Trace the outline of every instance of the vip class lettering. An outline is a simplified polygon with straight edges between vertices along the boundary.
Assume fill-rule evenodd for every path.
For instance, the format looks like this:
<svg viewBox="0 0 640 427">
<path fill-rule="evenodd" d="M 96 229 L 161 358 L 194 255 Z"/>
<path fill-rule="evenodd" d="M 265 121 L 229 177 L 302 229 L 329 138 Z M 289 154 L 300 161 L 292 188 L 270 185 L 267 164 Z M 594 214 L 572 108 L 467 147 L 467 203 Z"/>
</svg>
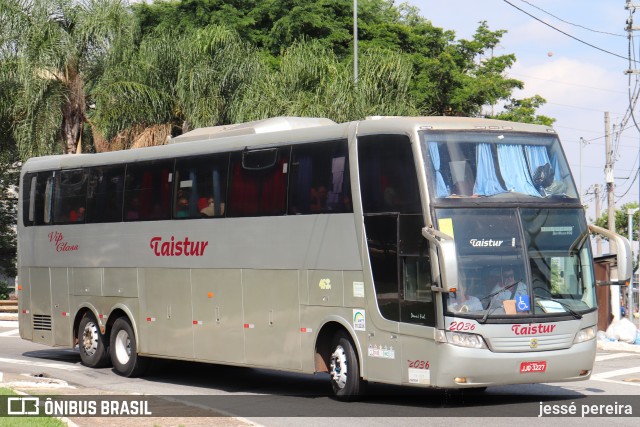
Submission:
<svg viewBox="0 0 640 427">
<path fill-rule="evenodd" d="M 78 251 L 79 247 L 77 244 L 71 244 L 64 240 L 64 236 L 63 233 L 56 231 L 48 233 L 48 237 L 49 241 L 54 244 L 57 252 L 63 252 Z"/>
</svg>

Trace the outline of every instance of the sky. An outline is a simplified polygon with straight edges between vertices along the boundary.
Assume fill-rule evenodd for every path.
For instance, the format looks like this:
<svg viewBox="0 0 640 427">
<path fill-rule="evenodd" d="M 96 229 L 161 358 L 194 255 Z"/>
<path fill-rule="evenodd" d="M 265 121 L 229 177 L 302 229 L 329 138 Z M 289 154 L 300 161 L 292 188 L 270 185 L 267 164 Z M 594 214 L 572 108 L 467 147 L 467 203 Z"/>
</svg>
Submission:
<svg viewBox="0 0 640 427">
<path fill-rule="evenodd" d="M 629 88 L 635 89 L 636 75 L 630 76 L 624 73 L 631 68 L 629 64 L 629 42 L 625 24 L 632 14 L 625 8 L 627 0 L 459 0 L 451 3 L 439 0 L 409 0 L 408 3 L 420 9 L 420 15 L 431 21 L 434 26 L 455 31 L 457 39 L 471 39 L 480 21 L 486 21 L 491 30 L 507 30 L 493 55 L 515 54 L 517 61 L 506 74 L 524 82 L 524 89 L 513 92 L 514 98 L 524 98 L 538 94 L 548 101 L 537 113 L 557 119 L 553 126 L 558 133 L 578 187 L 583 196 L 583 203 L 588 205 L 587 218 L 591 223 L 596 217 L 593 189 L 595 184 L 601 185 L 601 213 L 607 209 L 604 169 L 605 161 L 605 111 L 610 113 L 611 126 L 619 129 L 630 104 Z M 638 155 L 640 151 L 640 132 L 630 118 L 616 145 L 614 169 L 616 207 L 639 198 L 640 180 L 635 179 L 638 168 Z M 639 61 L 640 31 L 635 31 L 632 51 Z M 636 26 L 640 29 L 640 7 L 633 17 Z M 640 111 L 634 111 L 640 126 Z M 640 0 L 635 0 L 635 4 L 640 5 Z M 640 71 L 640 62 L 635 65 Z"/>
</svg>

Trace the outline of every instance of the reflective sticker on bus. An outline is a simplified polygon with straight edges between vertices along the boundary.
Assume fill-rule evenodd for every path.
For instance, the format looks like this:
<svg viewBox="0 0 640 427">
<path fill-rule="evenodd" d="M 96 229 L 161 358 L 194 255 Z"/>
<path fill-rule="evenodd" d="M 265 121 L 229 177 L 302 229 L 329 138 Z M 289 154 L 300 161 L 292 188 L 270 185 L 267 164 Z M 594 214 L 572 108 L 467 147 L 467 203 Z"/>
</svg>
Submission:
<svg viewBox="0 0 640 427">
<path fill-rule="evenodd" d="M 22 310 L 22 313 L 25 314 L 29 314 L 29 310 Z"/>
<path fill-rule="evenodd" d="M 250 324 L 246 323 L 245 325 L 244 323 L 244 328 L 247 329 L 251 329 L 255 328 L 255 325 L 254 324 Z"/>
<path fill-rule="evenodd" d="M 146 320 L 148 322 L 155 322 L 156 320 L 156 318 L 154 317 L 147 317 Z"/>
<path fill-rule="evenodd" d="M 313 332 L 312 328 L 306 328 L 304 327 L 300 328 L 300 330 L 302 333 L 309 333 Z"/>
<path fill-rule="evenodd" d="M 408 377 L 409 383 L 414 384 L 430 384 L 430 370 L 412 368 L 408 368 Z"/>
<path fill-rule="evenodd" d="M 454 234 L 452 218 L 442 218 L 438 220 L 438 224 L 439 230 L 443 233 L 448 235 L 454 238 Z"/>
<path fill-rule="evenodd" d="M 321 279 L 319 282 L 319 288 L 322 290 L 331 290 L 331 283 L 330 279 L 326 278 L 327 279 Z"/>
<path fill-rule="evenodd" d="M 70 313 L 68 312 L 63 312 L 60 314 L 64 317 L 69 317 L 70 315 Z"/>
<path fill-rule="evenodd" d="M 395 351 L 392 346 L 387 346 L 369 345 L 368 350 L 368 355 L 369 357 L 389 359 L 395 359 Z"/>
<path fill-rule="evenodd" d="M 364 298 L 364 282 L 353 282 L 353 297 L 360 298 Z"/>
<path fill-rule="evenodd" d="M 364 309 L 353 309 L 353 324 L 354 330 L 360 331 L 364 331 L 366 330 L 366 326 L 365 311 Z"/>
<path fill-rule="evenodd" d="M 202 325 L 203 323 L 203 321 L 199 320 L 193 320 L 193 325 Z"/>
</svg>

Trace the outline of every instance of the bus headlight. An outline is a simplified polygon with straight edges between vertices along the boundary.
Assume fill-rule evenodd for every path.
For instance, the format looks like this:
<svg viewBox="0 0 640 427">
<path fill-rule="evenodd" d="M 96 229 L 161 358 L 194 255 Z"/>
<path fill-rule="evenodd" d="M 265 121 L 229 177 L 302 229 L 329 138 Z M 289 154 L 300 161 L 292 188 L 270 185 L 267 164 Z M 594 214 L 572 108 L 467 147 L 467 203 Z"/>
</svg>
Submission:
<svg viewBox="0 0 640 427">
<path fill-rule="evenodd" d="M 445 333 L 448 343 L 458 346 L 463 347 L 481 349 L 487 347 L 483 338 L 479 335 L 475 334 L 465 333 L 450 331 L 446 331 Z"/>
<path fill-rule="evenodd" d="M 591 327 L 585 328 L 579 331 L 576 335 L 574 340 L 574 344 L 575 344 L 587 341 L 595 338 L 596 336 L 596 328 L 597 327 L 593 326 Z"/>
</svg>

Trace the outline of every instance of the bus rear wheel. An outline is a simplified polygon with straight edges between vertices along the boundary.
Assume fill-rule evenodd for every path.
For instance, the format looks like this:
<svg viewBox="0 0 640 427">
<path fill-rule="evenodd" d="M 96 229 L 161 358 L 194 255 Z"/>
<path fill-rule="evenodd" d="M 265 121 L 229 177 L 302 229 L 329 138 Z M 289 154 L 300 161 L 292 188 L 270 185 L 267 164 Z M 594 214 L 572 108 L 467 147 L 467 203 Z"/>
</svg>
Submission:
<svg viewBox="0 0 640 427">
<path fill-rule="evenodd" d="M 110 354 L 114 369 L 117 374 L 127 377 L 136 377 L 142 375 L 146 369 L 148 364 L 148 359 L 137 355 L 137 343 L 133 329 L 130 323 L 126 318 L 120 317 L 114 323 L 111 331 L 110 348 Z"/>
<path fill-rule="evenodd" d="M 360 377 L 358 358 L 355 351 L 355 347 L 350 337 L 344 331 L 340 331 L 334 337 L 331 348 L 329 372 L 334 395 L 338 400 L 345 401 L 351 401 L 356 399 L 362 394 L 364 387 L 364 383 Z"/>
<path fill-rule="evenodd" d="M 108 366 L 109 362 L 109 355 L 105 336 L 100 333 L 98 323 L 92 314 L 88 313 L 80 320 L 78 331 L 78 341 L 81 360 L 83 365 L 93 368 L 99 368 Z"/>
</svg>

